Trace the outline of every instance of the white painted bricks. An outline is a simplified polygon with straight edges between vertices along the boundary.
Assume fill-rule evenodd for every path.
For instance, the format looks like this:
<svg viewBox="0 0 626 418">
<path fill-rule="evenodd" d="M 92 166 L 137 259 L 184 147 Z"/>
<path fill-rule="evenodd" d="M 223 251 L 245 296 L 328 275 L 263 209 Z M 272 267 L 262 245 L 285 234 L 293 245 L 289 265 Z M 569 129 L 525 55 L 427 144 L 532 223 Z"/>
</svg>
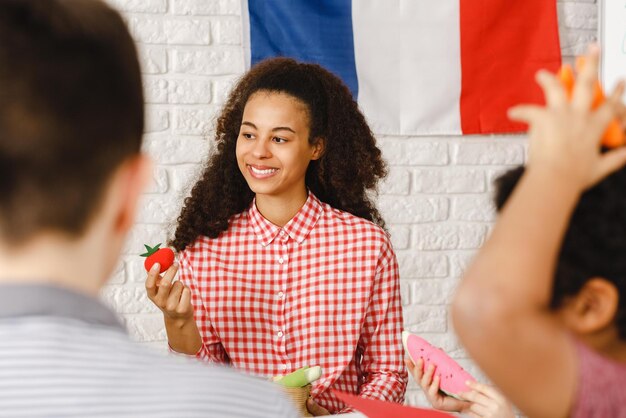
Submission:
<svg viewBox="0 0 626 418">
<path fill-rule="evenodd" d="M 230 89 L 244 70 L 239 0 L 107 0 L 122 11 L 137 42 L 144 78 L 147 118 L 144 149 L 157 163 L 153 181 L 142 200 L 141 211 L 124 249 L 122 258 L 102 294 L 105 301 L 116 310 L 125 321 L 133 338 L 148 346 L 162 350 L 166 347 L 161 315 L 145 297 L 143 259 L 139 257 L 144 244 L 164 243 L 173 232 L 173 226 L 183 199 L 214 147 L 210 134 L 216 116 Z M 526 160 L 526 140 L 521 135 L 463 137 L 411 137 L 379 136 L 378 141 L 389 166 L 390 176 L 380 187 L 379 207 L 385 218 L 400 265 L 402 301 L 407 329 L 420 334 L 458 359 L 475 375 L 481 376 L 459 344 L 450 325 L 447 306 L 462 273 L 488 234 L 495 215 L 491 202 L 494 177 Z M 567 60 L 582 52 L 590 41 L 596 40 L 597 13 L 595 0 L 558 0 L 562 52 Z M 425 399 L 411 378 L 407 396 L 408 404 L 426 405 Z"/>
</svg>

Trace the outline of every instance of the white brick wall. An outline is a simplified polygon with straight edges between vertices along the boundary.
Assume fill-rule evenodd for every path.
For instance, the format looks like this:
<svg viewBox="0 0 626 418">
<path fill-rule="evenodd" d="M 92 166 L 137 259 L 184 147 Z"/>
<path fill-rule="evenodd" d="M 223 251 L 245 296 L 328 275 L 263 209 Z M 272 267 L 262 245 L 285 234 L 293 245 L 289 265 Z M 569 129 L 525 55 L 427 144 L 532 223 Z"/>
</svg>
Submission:
<svg viewBox="0 0 626 418">
<path fill-rule="evenodd" d="M 241 44 L 240 0 L 108 0 L 122 11 L 138 44 L 144 73 L 147 108 L 145 148 L 157 162 L 153 184 L 145 194 L 138 222 L 131 234 L 121 263 L 101 295 L 125 320 L 134 338 L 149 346 L 165 350 L 165 336 L 161 316 L 145 296 L 143 259 L 138 256 L 145 243 L 164 242 L 172 229 L 183 198 L 212 148 L 210 137 L 212 123 L 235 79 L 244 72 L 244 63 Z M 523 136 L 428 137 L 418 138 L 382 136 L 378 140 L 390 167 L 390 175 L 382 189 L 379 204 L 389 226 L 401 269 L 401 286 L 406 328 L 419 333 L 457 358 L 474 373 L 479 374 L 456 339 L 448 318 L 448 304 L 464 268 L 485 239 L 494 218 L 494 211 L 491 205 L 492 179 L 508 167 L 525 162 L 526 142 Z M 596 39 L 597 16 L 595 0 L 558 0 L 562 50 L 567 60 L 584 51 L 586 44 Z M 411 380 L 407 396 L 410 404 L 424 404 L 423 396 Z"/>
</svg>

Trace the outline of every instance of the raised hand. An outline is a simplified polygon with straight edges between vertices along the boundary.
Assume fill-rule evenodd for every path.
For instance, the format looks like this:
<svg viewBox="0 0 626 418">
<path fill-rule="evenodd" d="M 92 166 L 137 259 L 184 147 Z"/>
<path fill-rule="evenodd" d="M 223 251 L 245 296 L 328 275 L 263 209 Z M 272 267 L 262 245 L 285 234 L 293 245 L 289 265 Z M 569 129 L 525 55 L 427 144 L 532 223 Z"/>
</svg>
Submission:
<svg viewBox="0 0 626 418">
<path fill-rule="evenodd" d="M 607 101 L 596 110 L 591 109 L 594 98 L 594 88 L 597 81 L 599 54 L 598 46 L 591 46 L 584 64 L 575 83 L 571 100 L 556 76 L 546 71 L 539 71 L 536 78 L 544 93 L 547 106 L 522 105 L 511 108 L 508 113 L 511 118 L 529 124 L 529 158 L 528 169 L 533 170 L 541 170 L 547 175 L 563 176 L 580 190 L 586 189 L 621 167 L 626 163 L 626 146 L 601 154 L 601 138 L 607 126 L 613 118 L 617 117 L 620 110 L 620 98 L 625 87 L 620 82 Z"/>
</svg>

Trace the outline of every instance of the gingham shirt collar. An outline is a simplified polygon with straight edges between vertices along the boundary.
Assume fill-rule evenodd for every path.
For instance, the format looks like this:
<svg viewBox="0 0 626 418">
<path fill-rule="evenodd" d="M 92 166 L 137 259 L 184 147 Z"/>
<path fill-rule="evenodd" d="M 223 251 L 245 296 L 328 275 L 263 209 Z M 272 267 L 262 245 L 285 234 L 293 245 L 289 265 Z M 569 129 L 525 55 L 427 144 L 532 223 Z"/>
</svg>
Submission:
<svg viewBox="0 0 626 418">
<path fill-rule="evenodd" d="M 270 244 L 282 231 L 285 240 L 290 238 L 300 244 L 305 240 L 316 224 L 323 211 L 323 207 L 320 201 L 309 191 L 306 202 L 291 220 L 282 228 L 272 223 L 261 214 L 256 206 L 256 199 L 254 199 L 248 211 L 249 222 L 258 238 L 264 247 Z"/>
</svg>

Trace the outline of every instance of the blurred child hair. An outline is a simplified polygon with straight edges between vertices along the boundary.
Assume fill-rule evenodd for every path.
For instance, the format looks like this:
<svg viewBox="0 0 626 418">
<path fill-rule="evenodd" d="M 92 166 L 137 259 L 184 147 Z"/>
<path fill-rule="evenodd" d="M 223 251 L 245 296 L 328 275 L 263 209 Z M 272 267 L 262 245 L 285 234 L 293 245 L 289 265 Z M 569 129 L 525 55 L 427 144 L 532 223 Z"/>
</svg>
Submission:
<svg viewBox="0 0 626 418">
<path fill-rule="evenodd" d="M 615 319 L 621 339 L 626 340 L 626 193 L 626 169 L 622 168 L 604 179 L 584 193 L 575 209 L 567 230 L 557 262 L 551 299 L 551 308 L 558 309 L 566 299 L 577 294 L 588 280 L 595 277 L 601 277 L 613 283 L 621 295 Z M 496 180 L 496 189 L 495 202 L 499 211 L 503 208 L 525 171 L 525 167 L 517 167 L 505 173 Z"/>
</svg>

